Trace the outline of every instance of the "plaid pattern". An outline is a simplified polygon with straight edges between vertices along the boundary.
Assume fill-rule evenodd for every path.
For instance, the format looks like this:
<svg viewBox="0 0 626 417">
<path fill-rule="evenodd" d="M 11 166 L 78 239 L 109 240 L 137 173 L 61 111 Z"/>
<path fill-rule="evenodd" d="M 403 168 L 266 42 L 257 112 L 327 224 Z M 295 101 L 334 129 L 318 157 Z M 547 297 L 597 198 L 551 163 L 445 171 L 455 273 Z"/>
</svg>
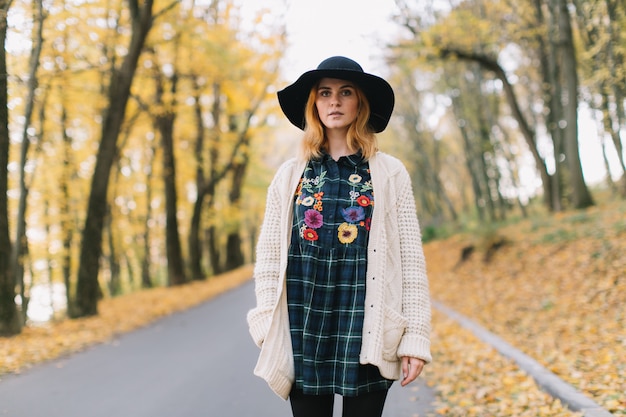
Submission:
<svg viewBox="0 0 626 417">
<path fill-rule="evenodd" d="M 364 309 L 368 233 L 373 204 L 373 198 L 368 164 L 358 153 L 335 162 L 326 154 L 322 159 L 309 161 L 295 196 L 292 243 L 290 248 L 287 272 L 287 296 L 295 369 L 295 387 L 310 395 L 336 394 L 354 396 L 367 392 L 390 388 L 392 381 L 383 378 L 373 365 L 359 365 Z"/>
</svg>

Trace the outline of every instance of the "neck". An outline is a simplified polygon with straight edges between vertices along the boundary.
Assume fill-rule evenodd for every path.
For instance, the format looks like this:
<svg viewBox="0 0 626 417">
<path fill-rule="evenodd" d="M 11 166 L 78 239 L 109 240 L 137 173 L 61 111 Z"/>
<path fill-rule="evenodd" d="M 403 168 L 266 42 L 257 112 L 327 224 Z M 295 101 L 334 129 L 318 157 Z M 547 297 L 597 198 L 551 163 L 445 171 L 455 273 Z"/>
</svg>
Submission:
<svg viewBox="0 0 626 417">
<path fill-rule="evenodd" d="M 334 160 L 338 160 L 340 157 L 349 155 L 352 153 L 348 147 L 347 140 L 347 131 L 326 130 L 326 135 L 328 147 L 328 152 Z"/>
</svg>

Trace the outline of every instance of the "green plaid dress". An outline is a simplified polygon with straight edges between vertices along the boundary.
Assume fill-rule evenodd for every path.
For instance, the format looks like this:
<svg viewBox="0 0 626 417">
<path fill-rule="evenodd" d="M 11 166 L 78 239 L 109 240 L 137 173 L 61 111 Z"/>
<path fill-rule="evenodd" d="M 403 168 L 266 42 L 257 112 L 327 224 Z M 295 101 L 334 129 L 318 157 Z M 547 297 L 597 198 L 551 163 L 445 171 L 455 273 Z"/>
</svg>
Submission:
<svg viewBox="0 0 626 417">
<path fill-rule="evenodd" d="M 335 161 L 326 153 L 321 159 L 309 161 L 295 195 L 292 236 L 287 273 L 287 295 L 295 371 L 295 387 L 310 395 L 338 394 L 346 396 L 354 396 L 373 391 L 388 389 L 393 382 L 382 377 L 375 366 L 359 364 L 359 358 L 364 312 L 368 233 L 370 228 L 374 199 L 368 162 L 358 153 Z"/>
</svg>

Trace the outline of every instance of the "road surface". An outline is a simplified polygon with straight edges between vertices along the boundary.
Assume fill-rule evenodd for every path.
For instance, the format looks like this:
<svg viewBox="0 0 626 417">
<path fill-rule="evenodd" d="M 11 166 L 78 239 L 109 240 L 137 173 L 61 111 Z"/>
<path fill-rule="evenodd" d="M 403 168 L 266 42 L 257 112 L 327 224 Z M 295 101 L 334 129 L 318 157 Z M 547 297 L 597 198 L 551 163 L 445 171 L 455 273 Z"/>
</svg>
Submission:
<svg viewBox="0 0 626 417">
<path fill-rule="evenodd" d="M 6 375 L 0 378 L 0 417 L 283 417 L 290 417 L 289 403 L 276 396 L 261 379 L 252 374 L 258 350 L 249 337 L 244 315 L 254 302 L 253 283 L 248 283 L 190 310 L 172 315 L 149 326 L 122 336 L 108 343 L 95 346 L 85 351 L 35 367 L 18 375 Z M 405 389 L 394 383 L 388 398 L 384 417 L 423 417 L 432 410 L 433 392 L 420 380 Z M 340 400 L 334 414 L 340 416 Z"/>
</svg>

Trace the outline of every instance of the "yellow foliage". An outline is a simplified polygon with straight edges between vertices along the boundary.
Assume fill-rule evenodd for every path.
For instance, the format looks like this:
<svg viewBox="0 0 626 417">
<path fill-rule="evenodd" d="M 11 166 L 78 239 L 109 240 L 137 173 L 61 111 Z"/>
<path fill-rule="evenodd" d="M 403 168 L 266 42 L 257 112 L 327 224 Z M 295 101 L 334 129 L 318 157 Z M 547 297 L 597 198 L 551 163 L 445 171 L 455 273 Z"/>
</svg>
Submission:
<svg viewBox="0 0 626 417">
<path fill-rule="evenodd" d="M 485 262 L 484 253 L 472 239 L 458 236 L 447 240 L 429 243 L 425 248 L 433 297 L 474 320 L 541 363 L 547 368 L 613 413 L 626 415 L 626 368 L 623 364 L 626 353 L 626 266 L 623 255 L 626 251 L 626 203 L 620 202 L 577 212 L 569 212 L 539 219 L 527 220 L 500 229 L 496 232 L 507 241 Z M 479 415 L 518 416 L 529 415 L 562 416 L 571 414 L 536 388 L 532 380 L 462 328 L 436 312 L 434 316 L 433 346 L 435 359 L 428 376 L 437 387 L 443 388 L 441 396 L 446 402 L 447 415 L 464 415 L 466 401 L 473 401 Z M 462 248 L 471 244 L 478 248 L 465 262 L 459 262 Z M 495 409 L 501 404 L 507 404 L 501 412 Z"/>
</svg>

